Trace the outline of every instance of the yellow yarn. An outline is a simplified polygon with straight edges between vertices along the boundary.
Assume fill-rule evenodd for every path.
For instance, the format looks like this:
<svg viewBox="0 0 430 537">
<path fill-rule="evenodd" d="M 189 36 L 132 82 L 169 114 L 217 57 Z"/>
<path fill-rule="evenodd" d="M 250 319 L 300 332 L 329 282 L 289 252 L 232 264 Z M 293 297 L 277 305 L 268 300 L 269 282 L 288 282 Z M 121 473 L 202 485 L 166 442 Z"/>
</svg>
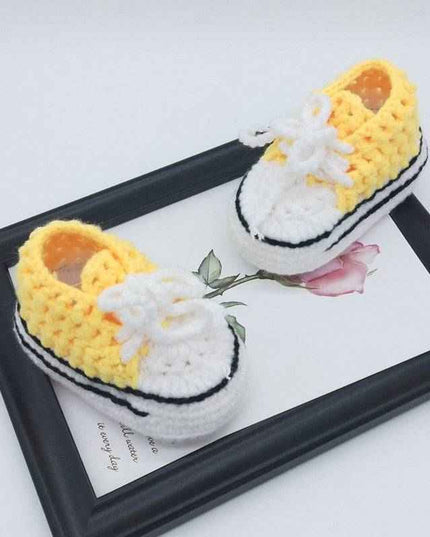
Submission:
<svg viewBox="0 0 430 537">
<path fill-rule="evenodd" d="M 348 172 L 354 183 L 352 187 L 332 184 L 309 174 L 307 180 L 309 185 L 323 185 L 335 191 L 337 198 L 337 208 L 344 213 L 352 211 L 358 203 L 372 196 L 375 191 L 397 177 L 399 173 L 419 151 L 419 142 L 420 136 L 415 88 L 408 80 L 405 74 L 387 61 L 375 60 L 360 63 L 321 91 L 332 99 L 332 114 L 328 122 L 337 129 L 339 139 L 353 146 L 355 152 L 345 157 L 349 162 Z M 278 146 L 281 140 L 277 139 L 267 149 L 263 157 L 266 161 L 275 161 L 282 165 L 287 159 Z"/>
<path fill-rule="evenodd" d="M 129 273 L 153 271 L 156 267 L 129 243 L 101 231 L 99 227 L 83 224 L 78 221 L 54 221 L 44 227 L 36 229 L 25 244 L 20 248 L 17 276 L 17 295 L 22 318 L 26 321 L 29 332 L 40 339 L 44 346 L 53 350 L 56 355 L 68 361 L 72 367 L 82 369 L 87 376 L 123 387 L 137 387 L 140 358 L 148 353 L 145 347 L 125 365 L 120 358 L 120 346 L 115 338 L 119 325 L 114 318 L 107 316 L 97 308 L 97 298 L 100 292 L 107 287 L 122 282 Z M 72 262 L 80 256 L 84 259 L 80 287 L 74 287 L 56 279 L 56 271 L 62 264 Z"/>
</svg>

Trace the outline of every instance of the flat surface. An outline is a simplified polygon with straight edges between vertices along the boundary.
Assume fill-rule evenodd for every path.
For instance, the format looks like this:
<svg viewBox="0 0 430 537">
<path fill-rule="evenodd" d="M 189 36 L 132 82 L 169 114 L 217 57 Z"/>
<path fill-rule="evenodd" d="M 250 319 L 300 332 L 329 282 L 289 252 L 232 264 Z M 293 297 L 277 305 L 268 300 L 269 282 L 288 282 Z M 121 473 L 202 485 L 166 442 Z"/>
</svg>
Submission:
<svg viewBox="0 0 430 537">
<path fill-rule="evenodd" d="M 2 76 L 0 159 L 2 165 L 0 219 L 3 226 L 235 138 L 239 128 L 262 123 L 300 107 L 307 94 L 356 61 L 382 55 L 401 65 L 418 85 L 424 133 L 430 130 L 430 78 L 423 62 L 423 51 L 428 50 L 430 16 L 426 2 L 361 2 L 358 8 L 342 2 L 267 2 L 259 9 L 251 3 L 167 2 L 77 2 L 69 4 L 2 1 L 0 8 L 0 61 Z M 375 536 L 426 535 L 428 482 L 430 477 L 428 403 L 279 477 L 172 531 L 172 535 L 260 534 L 306 536 Z M 39 537 L 49 537 L 49 531 L 3 404 L 0 408 L 2 477 L 0 485 L 0 530 Z M 430 172 L 426 170 L 417 191 L 419 199 L 430 209 Z M 407 310 L 403 318 L 393 319 L 399 331 L 404 329 Z M 209 216 L 223 220 L 225 215 L 221 211 Z M 410 294 L 426 292 L 411 285 Z M 392 296 L 398 290 L 394 282 Z M 357 338 L 363 335 L 357 326 Z"/>
<path fill-rule="evenodd" d="M 221 298 L 212 300 L 240 300 L 248 306 L 230 310 L 247 328 L 247 344 L 246 360 L 249 365 L 249 385 L 239 413 L 228 424 L 205 441 L 191 442 L 184 445 L 164 445 L 151 438 L 137 434 L 101 413 L 91 408 L 75 394 L 60 384 L 55 384 L 55 390 L 97 497 L 101 496 L 193 451 L 218 438 L 306 402 L 429 350 L 430 346 L 427 330 L 430 320 L 428 301 L 430 294 L 430 276 L 392 220 L 388 216 L 361 239 L 366 244 L 377 244 L 382 251 L 368 269 L 377 271 L 366 280 L 365 293 L 332 298 L 315 296 L 303 289 L 288 289 L 270 281 L 252 282 L 229 291 Z M 237 180 L 112 228 L 112 232 L 132 242 L 162 267 L 180 267 L 191 271 L 196 269 L 207 252 L 213 249 L 222 261 L 224 276 L 234 273 L 252 274 L 256 269 L 241 259 L 229 237 L 227 219 L 219 220 L 217 216 L 233 197 L 238 185 Z M 408 315 L 399 334 L 398 319 L 403 317 L 406 310 Z M 353 327 L 359 327 L 364 337 L 355 334 Z"/>
<path fill-rule="evenodd" d="M 306 402 L 422 353 L 430 349 L 427 327 L 430 323 L 428 300 L 430 293 L 430 276 L 392 220 L 388 217 L 363 237 L 364 244 L 378 244 L 381 252 L 369 268 L 377 271 L 366 280 L 365 293 L 332 298 L 316 296 L 303 289 L 288 289 L 270 281 L 250 282 L 227 292 L 219 301 L 233 299 L 248 305 L 230 310 L 247 329 L 248 388 L 240 411 L 228 424 L 205 441 L 193 442 L 182 445 L 164 445 L 146 436 L 134 434 L 103 414 L 91 408 L 75 394 L 57 383 L 55 390 L 97 497 L 101 496 L 193 451 L 213 440 Z M 132 242 L 162 267 L 180 266 L 190 271 L 195 270 L 207 252 L 213 249 L 223 262 L 223 276 L 240 272 L 250 274 L 257 270 L 241 259 L 229 238 L 227 220 L 218 221 L 216 216 L 235 194 L 237 180 L 113 228 L 115 233 Z M 398 319 L 403 317 L 406 310 L 408 315 L 399 334 Z M 358 327 L 365 337 L 355 334 L 353 327 Z"/>
</svg>

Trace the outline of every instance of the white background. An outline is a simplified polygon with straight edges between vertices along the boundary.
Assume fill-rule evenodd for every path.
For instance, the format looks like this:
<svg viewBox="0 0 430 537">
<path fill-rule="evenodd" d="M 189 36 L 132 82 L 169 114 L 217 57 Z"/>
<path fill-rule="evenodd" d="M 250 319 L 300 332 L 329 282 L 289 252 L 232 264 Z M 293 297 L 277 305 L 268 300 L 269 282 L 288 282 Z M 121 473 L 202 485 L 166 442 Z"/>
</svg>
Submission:
<svg viewBox="0 0 430 537">
<path fill-rule="evenodd" d="M 344 2 L 324 1 L 242 2 L 90 1 L 61 2 L 0 0 L 0 164 L 0 225 L 3 226 L 235 138 L 238 130 L 251 124 L 262 123 L 299 106 L 307 94 L 356 61 L 377 56 L 389 58 L 404 68 L 418 85 L 424 131 L 430 131 L 430 76 L 427 66 L 430 14 L 426 1 Z M 374 536 L 427 535 L 430 470 L 430 435 L 428 403 L 271 481 L 172 531 L 171 535 L 193 536 L 229 534 L 255 536 L 264 534 L 303 536 Z M 49 537 L 49 530 L 3 404 L 0 408 L 0 454 L 2 462 L 0 492 L 0 535 L 13 528 L 14 534 Z M 430 187 L 424 179 L 418 189 L 418 197 L 430 208 Z"/>
</svg>

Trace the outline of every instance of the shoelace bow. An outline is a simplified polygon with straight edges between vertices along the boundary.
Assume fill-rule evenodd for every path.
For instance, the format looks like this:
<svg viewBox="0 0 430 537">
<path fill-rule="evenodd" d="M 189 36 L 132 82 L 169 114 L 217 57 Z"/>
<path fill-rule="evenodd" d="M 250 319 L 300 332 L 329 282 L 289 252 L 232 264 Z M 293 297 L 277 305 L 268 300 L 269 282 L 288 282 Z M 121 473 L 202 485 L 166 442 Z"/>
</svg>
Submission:
<svg viewBox="0 0 430 537">
<path fill-rule="evenodd" d="M 287 162 L 288 170 L 302 178 L 309 174 L 333 183 L 337 183 L 348 187 L 352 186 L 353 182 L 346 172 L 349 165 L 348 161 L 340 155 L 349 154 L 354 150 L 352 146 L 337 139 L 337 129 L 327 124 L 332 110 L 331 101 L 328 96 L 321 94 L 315 94 L 306 102 L 301 115 L 301 119 L 280 118 L 272 122 L 268 128 L 242 132 L 239 139 L 242 143 L 251 147 L 262 147 L 280 138 L 279 148 L 288 158 Z"/>
<path fill-rule="evenodd" d="M 242 143 L 251 147 L 261 147 L 279 139 L 279 149 L 287 158 L 285 169 L 285 184 L 272 184 L 271 191 L 266 192 L 266 199 L 256 207 L 250 227 L 251 235 L 256 238 L 264 237 L 259 229 L 281 197 L 285 194 L 285 186 L 305 179 L 310 174 L 334 184 L 339 184 L 350 188 L 354 183 L 347 173 L 349 161 L 341 156 L 350 153 L 354 150 L 352 146 L 337 139 L 337 129 L 327 123 L 332 111 L 331 101 L 329 97 L 323 94 L 314 94 L 306 103 L 302 111 L 301 119 L 292 119 L 284 118 L 275 120 L 266 128 L 242 132 L 239 139 Z"/>
<path fill-rule="evenodd" d="M 154 342 L 167 345 L 186 340 L 197 335 L 204 334 L 210 325 L 214 312 L 214 305 L 209 300 L 202 298 L 205 292 L 205 286 L 193 275 L 184 271 L 176 270 L 159 270 L 153 273 L 128 275 L 124 282 L 105 289 L 98 297 L 98 307 L 104 312 L 113 313 L 122 325 L 116 336 L 117 341 L 122 344 L 121 353 L 122 361 L 126 363 L 131 359 L 145 342 Z M 163 327 L 163 322 L 168 318 L 168 326 Z"/>
</svg>

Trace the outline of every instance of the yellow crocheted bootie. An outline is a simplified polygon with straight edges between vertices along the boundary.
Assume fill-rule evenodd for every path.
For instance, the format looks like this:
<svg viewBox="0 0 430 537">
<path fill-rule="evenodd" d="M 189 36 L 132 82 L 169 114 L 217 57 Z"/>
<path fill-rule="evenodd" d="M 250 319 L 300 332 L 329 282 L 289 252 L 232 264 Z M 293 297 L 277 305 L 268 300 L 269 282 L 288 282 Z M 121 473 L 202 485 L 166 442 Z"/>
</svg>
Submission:
<svg viewBox="0 0 430 537">
<path fill-rule="evenodd" d="M 410 194 L 427 159 L 427 147 L 420 131 L 415 90 L 404 73 L 387 61 L 375 60 L 359 64 L 322 90 L 313 94 L 305 106 L 300 119 L 277 119 L 268 128 L 243 133 L 240 138 L 243 143 L 252 147 L 269 145 L 261 158 L 243 178 L 233 204 L 231 219 L 233 235 L 243 256 L 259 267 L 278 274 L 294 274 L 311 271 L 323 265 L 341 253 L 381 217 L 387 214 Z"/>
<path fill-rule="evenodd" d="M 207 290 L 197 277 L 184 271 L 159 269 L 129 243 L 101 231 L 98 227 L 75 221 L 56 221 L 34 231 L 19 252 L 17 290 L 18 306 L 15 318 L 16 334 L 23 348 L 32 361 L 51 377 L 69 387 L 98 409 L 142 432 L 160 439 L 178 440 L 204 436 L 211 433 L 230 418 L 237 404 L 243 379 L 242 344 L 225 319 L 225 310 L 220 304 L 203 297 Z"/>
</svg>

